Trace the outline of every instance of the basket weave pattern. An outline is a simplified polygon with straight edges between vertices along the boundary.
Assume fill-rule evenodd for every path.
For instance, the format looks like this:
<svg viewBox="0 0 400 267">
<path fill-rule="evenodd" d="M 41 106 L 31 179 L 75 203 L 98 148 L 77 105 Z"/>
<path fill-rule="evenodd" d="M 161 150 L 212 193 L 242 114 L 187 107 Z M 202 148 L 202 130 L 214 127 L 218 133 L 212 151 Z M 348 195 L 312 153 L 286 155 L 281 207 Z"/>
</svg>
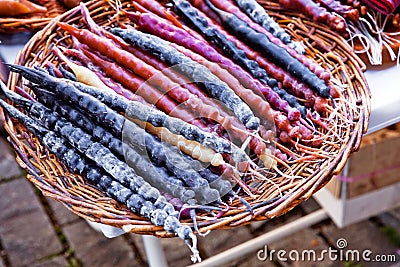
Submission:
<svg viewBox="0 0 400 267">
<path fill-rule="evenodd" d="M 255 199 L 244 197 L 252 205 L 260 204 L 254 211 L 254 217 L 238 199 L 231 204 L 231 210 L 218 219 L 209 214 L 198 214 L 198 224 L 201 232 L 217 229 L 223 229 L 246 224 L 252 221 L 270 219 L 283 214 L 311 196 L 326 184 L 333 175 L 342 169 L 349 155 L 359 147 L 362 134 L 367 128 L 370 109 L 369 90 L 362 73 L 365 69 L 364 65 L 354 54 L 351 49 L 342 38 L 325 27 L 303 18 L 284 12 L 276 13 L 271 11 L 270 15 L 278 19 L 279 23 L 287 29 L 294 39 L 305 43 L 307 56 L 314 59 L 323 67 L 330 70 L 332 74 L 332 80 L 342 91 L 343 99 L 338 102 L 337 113 L 332 118 L 337 126 L 332 133 L 328 133 L 321 152 L 324 156 L 312 161 L 306 159 L 289 162 L 290 169 L 280 168 L 286 177 L 274 173 L 264 181 L 259 182 L 257 188 L 262 193 Z M 133 233 L 153 235 L 159 237 L 170 237 L 174 235 L 165 232 L 162 227 L 156 227 L 146 219 L 129 211 L 126 206 L 119 204 L 84 181 L 81 177 L 71 173 L 52 155 L 20 124 L 7 117 L 5 127 L 10 136 L 10 140 L 17 153 L 17 160 L 28 172 L 27 178 L 46 195 L 62 203 L 73 212 L 86 219 L 122 228 Z M 51 52 L 52 45 L 70 46 L 70 37 L 56 26 L 56 20 L 85 27 L 81 20 L 79 9 L 75 8 L 51 21 L 45 28 L 34 36 L 18 56 L 16 63 L 27 66 L 42 66 L 48 61 L 57 65 L 56 57 Z M 91 1 L 86 4 L 92 17 L 99 25 L 106 26 L 126 20 L 123 16 L 116 16 L 112 7 L 105 1 Z M 21 86 L 25 83 L 19 75 L 12 73 L 9 80 L 9 88 L 14 89 L 16 85 Z M 123 7 L 129 10 L 129 1 L 122 1 Z M 294 179 L 287 178 L 287 176 L 302 177 Z M 191 220 L 183 221 L 191 226 Z M 323 128 L 318 130 L 326 132 Z"/>
<path fill-rule="evenodd" d="M 46 13 L 42 15 L 29 15 L 23 16 L 16 18 L 17 17 L 0 18 L 0 32 L 10 33 L 11 32 L 31 31 L 35 31 L 40 30 L 43 28 L 55 17 L 62 14 L 67 11 L 66 7 L 58 0 L 49 0 L 45 1 L 44 5 L 47 9 Z"/>
</svg>

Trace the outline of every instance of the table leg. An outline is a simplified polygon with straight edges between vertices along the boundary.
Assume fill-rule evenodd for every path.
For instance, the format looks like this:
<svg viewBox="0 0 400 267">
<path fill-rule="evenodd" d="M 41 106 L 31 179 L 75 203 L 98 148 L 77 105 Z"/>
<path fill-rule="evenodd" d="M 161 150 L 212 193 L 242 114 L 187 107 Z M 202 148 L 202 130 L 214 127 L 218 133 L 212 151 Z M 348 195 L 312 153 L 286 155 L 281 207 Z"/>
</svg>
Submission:
<svg viewBox="0 0 400 267">
<path fill-rule="evenodd" d="M 148 259 L 149 267 L 167 267 L 168 265 L 166 259 L 165 254 L 161 245 L 160 239 L 152 236 L 147 235 L 143 235 L 142 237 L 144 244 L 145 249 L 147 258 Z"/>
</svg>

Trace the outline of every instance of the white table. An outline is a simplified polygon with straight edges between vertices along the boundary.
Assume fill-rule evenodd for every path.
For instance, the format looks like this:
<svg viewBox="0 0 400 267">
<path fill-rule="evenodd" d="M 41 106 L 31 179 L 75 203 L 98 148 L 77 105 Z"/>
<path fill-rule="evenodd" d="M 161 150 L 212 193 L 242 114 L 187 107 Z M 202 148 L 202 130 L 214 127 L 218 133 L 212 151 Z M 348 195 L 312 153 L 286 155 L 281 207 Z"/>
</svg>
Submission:
<svg viewBox="0 0 400 267">
<path fill-rule="evenodd" d="M 371 90 L 371 113 L 369 126 L 366 135 L 371 133 L 400 121 L 400 67 L 393 64 L 385 64 L 387 65 L 370 67 L 365 74 L 366 78 Z"/>
</svg>

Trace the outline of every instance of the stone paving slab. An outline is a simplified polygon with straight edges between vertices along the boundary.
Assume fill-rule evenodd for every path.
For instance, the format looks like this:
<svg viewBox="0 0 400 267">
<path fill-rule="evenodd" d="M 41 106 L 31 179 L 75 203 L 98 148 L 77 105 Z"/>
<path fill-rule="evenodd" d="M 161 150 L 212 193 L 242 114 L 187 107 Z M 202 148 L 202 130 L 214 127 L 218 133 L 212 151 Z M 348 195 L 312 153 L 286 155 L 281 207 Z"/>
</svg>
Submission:
<svg viewBox="0 0 400 267">
<path fill-rule="evenodd" d="M 400 220 L 400 207 L 397 207 L 397 208 L 390 210 L 389 213 L 398 220 Z"/>
<path fill-rule="evenodd" d="M 269 261 L 263 261 L 258 259 L 257 256 L 257 251 L 255 251 L 236 259 L 232 261 L 230 261 L 218 267 L 267 267 L 277 267 L 279 266 L 274 263 Z"/>
<path fill-rule="evenodd" d="M 54 218 L 56 219 L 59 226 L 62 226 L 80 220 L 80 217 L 75 214 L 71 211 L 63 204 L 57 201 L 50 198 L 46 198 L 51 209 L 53 213 Z"/>
<path fill-rule="evenodd" d="M 146 263 L 148 262 L 146 253 L 144 245 L 142 238 L 142 235 L 130 233 L 128 233 L 129 237 L 135 245 L 142 258 Z"/>
<path fill-rule="evenodd" d="M 311 213 L 320 209 L 321 209 L 321 207 L 313 197 L 310 197 L 309 199 L 299 204 L 299 207 L 307 214 Z"/>
<path fill-rule="evenodd" d="M 9 144 L 4 138 L 0 138 L 0 181 L 15 177 L 16 177 L 22 174 L 22 170 L 16 162 L 15 159 L 15 154 Z"/>
<path fill-rule="evenodd" d="M 322 250 L 328 250 L 329 246 L 319 235 L 317 231 L 310 228 L 305 229 L 297 232 L 285 238 L 266 244 L 267 250 L 274 253 L 269 254 L 267 260 L 273 259 L 278 262 L 283 266 L 304 266 L 304 264 L 312 266 L 319 266 L 323 267 L 333 264 L 333 261 L 326 256 L 321 256 Z M 264 246 L 264 252 L 266 249 Z M 293 259 L 299 259 L 297 260 L 291 260 Z"/>
<path fill-rule="evenodd" d="M 246 226 L 242 226 L 224 230 L 215 230 L 210 232 L 205 238 L 199 237 L 199 241 L 201 244 L 206 254 L 205 256 L 208 257 L 219 253 L 251 239 L 253 236 L 250 232 L 249 228 Z"/>
<path fill-rule="evenodd" d="M 65 267 L 69 266 L 69 264 L 67 260 L 62 256 L 56 256 L 58 257 L 54 257 L 48 260 L 37 262 L 32 265 L 32 267 Z"/>
<path fill-rule="evenodd" d="M 345 243 L 341 242 L 341 244 L 346 244 L 345 248 L 341 249 L 343 251 L 355 250 L 359 251 L 360 256 L 363 251 L 368 250 L 372 251 L 371 259 L 376 255 L 391 254 L 396 255 L 397 261 L 395 262 L 367 262 L 362 260 L 359 262 L 365 266 L 372 267 L 376 266 L 378 267 L 391 266 L 395 263 L 399 263 L 400 257 L 397 253 L 397 248 L 392 245 L 387 238 L 376 225 L 366 219 L 365 221 L 353 224 L 341 229 L 339 229 L 332 223 L 322 226 L 322 232 L 333 246 L 337 247 L 339 239 L 344 239 Z M 348 259 L 351 259 L 350 255 Z"/>
<path fill-rule="evenodd" d="M 266 261 L 262 261 L 257 258 L 256 253 L 258 252 L 253 252 L 255 253 L 250 253 L 247 255 L 239 259 L 241 260 L 234 266 L 239 267 L 276 267 L 279 266 L 273 263 L 274 262 Z"/>
<path fill-rule="evenodd" d="M 385 212 L 380 214 L 375 217 L 379 222 L 381 225 L 382 223 L 382 227 L 390 227 L 400 235 L 400 221 L 390 212 Z"/>
<path fill-rule="evenodd" d="M 192 263 L 190 258 L 191 252 L 189 248 L 187 246 L 182 239 L 178 238 L 165 238 L 161 239 L 161 241 L 162 246 L 168 262 L 169 266 L 175 266 L 177 267 L 190 265 Z M 200 255 L 203 257 L 204 259 L 204 255 Z"/>
<path fill-rule="evenodd" d="M 75 223 L 73 223 L 63 227 L 63 232 L 75 253 L 75 257 L 79 259 L 83 264 L 84 266 L 108 267 L 113 266 L 138 266 L 138 263 L 131 248 L 122 236 L 111 239 L 105 237 L 102 233 L 98 232 L 89 226 L 87 222 L 82 219 Z"/>
<path fill-rule="evenodd" d="M 60 252 L 62 247 L 50 221 L 42 206 L 34 192 L 32 187 L 27 180 L 23 178 L 0 184 L 0 193 L 1 197 L 0 206 L 0 237 L 4 250 L 6 250 L 9 261 L 14 266 L 21 266 L 28 265 L 37 260 L 49 255 L 53 255 Z"/>
</svg>

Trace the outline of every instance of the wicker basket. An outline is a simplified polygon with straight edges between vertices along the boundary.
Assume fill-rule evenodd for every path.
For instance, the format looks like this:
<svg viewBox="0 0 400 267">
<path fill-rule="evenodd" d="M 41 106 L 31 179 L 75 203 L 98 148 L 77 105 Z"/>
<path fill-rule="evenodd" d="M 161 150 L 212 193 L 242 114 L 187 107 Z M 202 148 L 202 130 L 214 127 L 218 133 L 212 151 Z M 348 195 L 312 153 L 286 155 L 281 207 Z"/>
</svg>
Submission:
<svg viewBox="0 0 400 267">
<path fill-rule="evenodd" d="M 42 15 L 32 15 L 34 16 L 29 15 L 17 17 L 0 18 L 0 32 L 9 33 L 25 31 L 37 31 L 42 29 L 55 17 L 67 11 L 67 8 L 63 4 L 63 3 L 57 0 L 47 0 L 44 5 L 47 9 L 46 13 Z"/>
<path fill-rule="evenodd" d="M 259 183 L 257 189 L 263 192 L 255 200 L 247 196 L 246 200 L 252 205 L 259 204 L 252 215 L 238 199 L 233 202 L 229 211 L 217 219 L 206 213 L 197 215 L 200 232 L 216 229 L 223 229 L 246 224 L 252 221 L 270 219 L 283 214 L 311 196 L 328 182 L 333 175 L 341 170 L 350 154 L 358 148 L 361 140 L 362 133 L 366 131 L 370 110 L 370 93 L 363 75 L 366 66 L 353 54 L 351 49 L 341 37 L 324 27 L 294 15 L 290 17 L 283 13 L 271 13 L 282 25 L 286 27 L 292 36 L 305 44 L 307 56 L 316 60 L 324 67 L 331 70 L 334 82 L 343 85 L 343 99 L 339 102 L 338 115 L 333 117 L 338 126 L 328 138 L 330 140 L 323 145 L 325 157 L 314 161 L 294 161 L 289 164 L 292 172 L 284 168 L 280 170 L 288 176 L 295 175 L 304 179 L 289 179 L 276 173 L 271 179 L 273 184 L 266 180 Z M 129 211 L 126 206 L 117 203 L 85 182 L 82 178 L 69 172 L 55 157 L 47 152 L 34 136 L 26 132 L 26 128 L 7 117 L 5 127 L 10 135 L 10 140 L 17 153 L 17 160 L 28 172 L 27 178 L 46 195 L 61 202 L 73 212 L 88 220 L 122 228 L 133 233 L 153 235 L 159 237 L 170 237 L 174 235 L 165 232 L 163 228 L 152 225 L 148 220 Z M 56 21 L 63 21 L 85 27 L 81 21 L 79 10 L 76 8 L 54 19 L 41 31 L 36 34 L 19 54 L 15 63 L 28 66 L 43 65 L 49 60 L 57 65 L 56 58 L 50 51 L 53 44 L 69 46 L 70 37 L 56 26 Z M 89 1 L 87 6 L 94 20 L 101 25 L 108 25 L 126 20 L 123 16 L 115 16 L 115 12 L 106 1 Z M 10 77 L 9 86 L 12 90 L 17 85 L 22 85 L 23 81 L 20 76 L 14 73 Z M 128 1 L 122 1 L 123 6 L 129 10 Z M 182 222 L 191 225 L 191 220 Z M 281 193 L 282 197 L 276 198 Z"/>
</svg>

